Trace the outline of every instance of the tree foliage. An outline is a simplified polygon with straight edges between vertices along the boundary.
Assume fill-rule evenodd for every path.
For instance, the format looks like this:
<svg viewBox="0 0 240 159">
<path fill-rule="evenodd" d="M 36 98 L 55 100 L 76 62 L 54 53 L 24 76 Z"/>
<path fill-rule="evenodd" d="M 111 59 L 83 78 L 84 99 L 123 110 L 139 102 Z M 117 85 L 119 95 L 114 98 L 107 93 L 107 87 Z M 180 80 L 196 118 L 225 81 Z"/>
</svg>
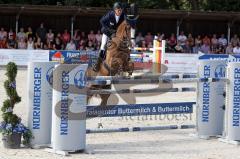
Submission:
<svg viewBox="0 0 240 159">
<path fill-rule="evenodd" d="M 138 4 L 140 8 L 155 9 L 159 9 L 180 10 L 196 10 L 217 11 L 240 11 L 240 1 L 238 0 L 118 0 L 121 2 L 130 2 L 130 3 L 134 2 Z M 70 5 L 79 6 L 86 7 L 84 6 L 95 7 L 111 7 L 114 2 L 116 2 L 116 0 L 0 0 L 1 5 L 2 4 L 23 4 L 44 5 L 64 5 L 68 6 Z"/>
</svg>

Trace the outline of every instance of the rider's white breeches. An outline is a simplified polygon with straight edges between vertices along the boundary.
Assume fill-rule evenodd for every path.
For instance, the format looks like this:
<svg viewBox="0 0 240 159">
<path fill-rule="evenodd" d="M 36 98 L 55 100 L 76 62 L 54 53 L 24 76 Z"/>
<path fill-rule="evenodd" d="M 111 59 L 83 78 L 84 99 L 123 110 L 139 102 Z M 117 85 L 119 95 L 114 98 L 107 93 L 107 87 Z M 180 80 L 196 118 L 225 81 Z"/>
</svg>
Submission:
<svg viewBox="0 0 240 159">
<path fill-rule="evenodd" d="M 103 50 L 105 50 L 105 48 L 108 38 L 106 34 L 103 34 L 102 37 L 101 45 L 100 49 Z"/>
</svg>

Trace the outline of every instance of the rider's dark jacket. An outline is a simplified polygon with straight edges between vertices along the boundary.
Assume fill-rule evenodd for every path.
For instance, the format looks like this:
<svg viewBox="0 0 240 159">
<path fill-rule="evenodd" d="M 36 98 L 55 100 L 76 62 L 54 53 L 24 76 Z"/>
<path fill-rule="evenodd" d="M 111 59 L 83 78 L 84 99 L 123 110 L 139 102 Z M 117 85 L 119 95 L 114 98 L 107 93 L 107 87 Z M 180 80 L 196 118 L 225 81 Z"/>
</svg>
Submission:
<svg viewBox="0 0 240 159">
<path fill-rule="evenodd" d="M 106 34 L 108 37 L 112 37 L 111 36 L 117 29 L 120 24 L 125 20 L 126 15 L 123 11 L 122 14 L 120 16 L 118 23 L 116 21 L 115 16 L 115 12 L 112 10 L 110 11 L 100 19 L 100 22 L 102 27 L 101 29 L 102 33 Z"/>
</svg>

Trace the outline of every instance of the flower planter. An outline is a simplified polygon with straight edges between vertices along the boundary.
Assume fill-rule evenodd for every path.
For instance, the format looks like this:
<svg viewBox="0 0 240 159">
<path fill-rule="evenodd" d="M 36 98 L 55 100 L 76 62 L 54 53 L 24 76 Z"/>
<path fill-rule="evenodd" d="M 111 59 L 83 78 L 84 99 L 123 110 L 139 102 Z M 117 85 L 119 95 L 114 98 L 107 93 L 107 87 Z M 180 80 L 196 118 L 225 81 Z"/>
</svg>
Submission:
<svg viewBox="0 0 240 159">
<path fill-rule="evenodd" d="M 14 133 L 10 135 L 3 135 L 2 140 L 3 141 L 3 145 L 5 148 L 16 149 L 20 148 L 21 142 L 21 138 L 22 134 L 20 133 Z"/>
</svg>

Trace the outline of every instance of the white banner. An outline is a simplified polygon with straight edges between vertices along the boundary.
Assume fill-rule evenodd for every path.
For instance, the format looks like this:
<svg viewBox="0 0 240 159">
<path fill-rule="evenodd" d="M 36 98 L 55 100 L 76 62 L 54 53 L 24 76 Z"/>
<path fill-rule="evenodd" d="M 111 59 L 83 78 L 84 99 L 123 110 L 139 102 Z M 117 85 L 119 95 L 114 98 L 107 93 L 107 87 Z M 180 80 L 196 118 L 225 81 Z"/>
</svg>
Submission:
<svg viewBox="0 0 240 159">
<path fill-rule="evenodd" d="M 162 58 L 162 64 L 166 65 L 168 69 L 166 73 L 183 73 L 196 74 L 197 72 L 197 63 L 199 55 L 197 54 L 192 54 L 174 53 L 165 53 Z"/>
<path fill-rule="evenodd" d="M 0 65 L 5 65 L 9 62 L 15 62 L 17 65 L 26 66 L 28 65 L 28 62 L 48 62 L 49 60 L 49 50 L 25 50 L 7 49 L 0 49 Z"/>
</svg>

